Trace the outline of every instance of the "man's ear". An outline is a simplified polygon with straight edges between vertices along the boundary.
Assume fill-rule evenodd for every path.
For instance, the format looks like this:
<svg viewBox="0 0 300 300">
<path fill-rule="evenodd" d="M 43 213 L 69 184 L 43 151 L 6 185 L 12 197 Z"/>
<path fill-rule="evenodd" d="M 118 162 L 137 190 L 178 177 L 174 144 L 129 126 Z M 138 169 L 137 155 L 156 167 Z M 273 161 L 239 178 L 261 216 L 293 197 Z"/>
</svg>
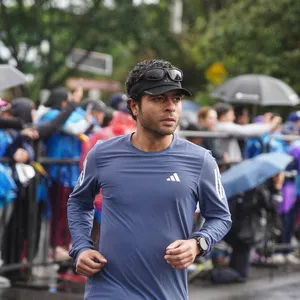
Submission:
<svg viewBox="0 0 300 300">
<path fill-rule="evenodd" d="M 133 100 L 135 99 L 130 98 L 126 101 L 128 101 L 128 103 L 133 115 L 136 117 L 137 116 L 139 107 L 138 108 L 138 103 Z"/>
</svg>

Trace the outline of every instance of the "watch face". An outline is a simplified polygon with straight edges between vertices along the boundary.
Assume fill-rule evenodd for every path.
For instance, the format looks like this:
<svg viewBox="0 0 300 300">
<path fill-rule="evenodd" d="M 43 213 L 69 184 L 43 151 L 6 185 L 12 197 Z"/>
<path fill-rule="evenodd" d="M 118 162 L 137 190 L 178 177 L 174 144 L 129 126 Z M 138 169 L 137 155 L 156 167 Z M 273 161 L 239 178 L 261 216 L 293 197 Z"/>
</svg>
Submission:
<svg viewBox="0 0 300 300">
<path fill-rule="evenodd" d="M 204 252 L 205 251 L 209 248 L 208 247 L 207 243 L 205 239 L 206 238 L 201 237 L 200 236 L 199 242 L 200 246 Z"/>
</svg>

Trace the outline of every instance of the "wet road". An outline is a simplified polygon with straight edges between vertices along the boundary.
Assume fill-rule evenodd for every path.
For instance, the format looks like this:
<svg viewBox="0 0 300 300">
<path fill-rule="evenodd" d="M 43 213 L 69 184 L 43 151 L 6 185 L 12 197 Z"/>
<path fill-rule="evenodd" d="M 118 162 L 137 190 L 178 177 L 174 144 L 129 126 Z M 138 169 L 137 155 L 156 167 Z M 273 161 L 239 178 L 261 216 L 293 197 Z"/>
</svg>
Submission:
<svg viewBox="0 0 300 300">
<path fill-rule="evenodd" d="M 253 272 L 251 278 L 247 283 L 243 283 L 227 285 L 212 285 L 211 283 L 200 280 L 197 280 L 189 286 L 189 300 L 275 300 L 293 300 L 300 299 L 300 271 L 293 272 L 283 269 L 274 271 L 274 278 L 270 279 L 269 274 L 269 270 L 260 270 Z M 46 291 L 15 288 L 0 291 L 0 300 L 56 300 L 76 300 L 83 299 L 83 294 L 78 292 L 78 291 L 82 291 L 83 286 L 80 282 L 74 285 L 76 286 L 66 285 L 64 287 L 68 292 L 64 292 L 50 293 Z M 74 288 L 77 288 L 77 293 L 74 293 Z"/>
<path fill-rule="evenodd" d="M 190 300 L 202 299 L 213 300 L 284 300 L 293 300 L 300 299 L 300 272 L 296 273 L 277 276 L 271 280 L 268 277 L 266 278 L 253 279 L 245 284 L 223 285 L 214 285 L 200 286 L 195 283 L 190 286 Z"/>
</svg>

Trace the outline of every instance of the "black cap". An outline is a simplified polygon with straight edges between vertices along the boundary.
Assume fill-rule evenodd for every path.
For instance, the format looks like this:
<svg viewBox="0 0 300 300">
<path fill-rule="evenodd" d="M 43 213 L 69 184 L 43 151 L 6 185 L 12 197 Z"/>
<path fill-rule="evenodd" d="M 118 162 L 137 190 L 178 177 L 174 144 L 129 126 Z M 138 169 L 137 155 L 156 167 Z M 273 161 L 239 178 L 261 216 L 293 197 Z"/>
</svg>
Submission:
<svg viewBox="0 0 300 300">
<path fill-rule="evenodd" d="M 136 99 L 142 95 L 145 94 L 150 95 L 154 95 L 154 96 L 163 94 L 173 90 L 177 90 L 181 91 L 183 95 L 189 96 L 193 95 L 186 89 L 182 88 L 181 84 L 182 83 L 178 81 L 174 81 L 168 78 L 168 76 L 166 76 L 161 80 L 148 80 L 144 78 L 136 83 L 137 84 L 133 85 L 129 93 L 130 98 Z"/>
<path fill-rule="evenodd" d="M 11 107 L 10 111 L 11 115 L 15 117 L 20 119 L 26 123 L 32 123 L 32 114 L 31 114 L 33 107 L 33 103 L 30 99 L 26 98 L 16 98 L 11 101 Z"/>
<path fill-rule="evenodd" d="M 69 93 L 68 89 L 63 87 L 58 87 L 60 88 L 54 88 L 51 92 L 47 100 L 43 106 L 50 107 L 53 109 L 61 109 L 62 100 L 63 101 L 67 101 L 68 99 L 68 93 Z"/>
<path fill-rule="evenodd" d="M 111 96 L 109 100 L 109 106 L 116 110 L 127 112 L 128 112 L 127 107 L 127 102 L 128 98 L 126 94 L 122 93 L 116 93 Z"/>
</svg>

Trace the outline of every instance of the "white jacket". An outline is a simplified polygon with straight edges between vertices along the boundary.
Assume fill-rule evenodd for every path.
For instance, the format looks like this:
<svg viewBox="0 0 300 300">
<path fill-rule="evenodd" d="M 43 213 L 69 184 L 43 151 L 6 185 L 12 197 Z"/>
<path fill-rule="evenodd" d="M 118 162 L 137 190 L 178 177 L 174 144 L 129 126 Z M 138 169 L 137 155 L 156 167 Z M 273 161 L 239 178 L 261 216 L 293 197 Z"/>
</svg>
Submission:
<svg viewBox="0 0 300 300">
<path fill-rule="evenodd" d="M 247 137 L 256 135 L 259 136 L 271 131 L 272 127 L 267 124 L 257 123 L 253 124 L 241 125 L 230 122 L 218 122 L 217 124 L 216 131 L 229 133 L 229 135 Z M 220 144 L 221 149 L 223 153 L 226 152 L 228 153 L 230 161 L 242 161 L 242 155 L 241 150 L 239 146 L 237 138 L 233 137 L 228 139 L 221 139 Z"/>
</svg>

